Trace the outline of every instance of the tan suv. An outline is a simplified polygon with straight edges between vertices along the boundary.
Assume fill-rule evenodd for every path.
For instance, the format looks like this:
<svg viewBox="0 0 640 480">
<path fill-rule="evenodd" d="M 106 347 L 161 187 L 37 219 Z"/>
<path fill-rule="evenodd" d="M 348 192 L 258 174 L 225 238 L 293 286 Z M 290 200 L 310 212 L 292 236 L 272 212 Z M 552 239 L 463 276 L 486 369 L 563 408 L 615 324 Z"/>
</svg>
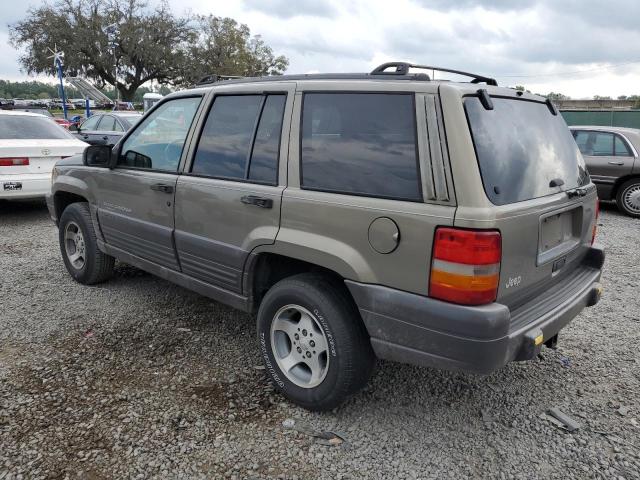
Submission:
<svg viewBox="0 0 640 480">
<path fill-rule="evenodd" d="M 58 162 L 48 205 L 59 228 L 61 252 L 68 271 L 79 283 L 92 284 L 110 278 L 115 258 L 257 316 L 258 345 L 270 378 L 285 396 L 308 409 L 331 409 L 367 383 L 376 357 L 427 366 L 487 374 L 510 361 L 533 359 L 544 345 L 555 347 L 559 330 L 581 311 L 599 300 L 604 251 L 594 245 L 598 199 L 575 141 L 553 105 L 540 97 L 497 86 L 492 78 L 444 69 L 391 62 L 367 74 L 332 74 L 253 78 L 207 84 L 163 98 L 114 148 L 90 146 L 83 156 Z M 432 81 L 427 74 L 410 70 L 439 70 L 472 79 L 468 82 Z"/>
</svg>

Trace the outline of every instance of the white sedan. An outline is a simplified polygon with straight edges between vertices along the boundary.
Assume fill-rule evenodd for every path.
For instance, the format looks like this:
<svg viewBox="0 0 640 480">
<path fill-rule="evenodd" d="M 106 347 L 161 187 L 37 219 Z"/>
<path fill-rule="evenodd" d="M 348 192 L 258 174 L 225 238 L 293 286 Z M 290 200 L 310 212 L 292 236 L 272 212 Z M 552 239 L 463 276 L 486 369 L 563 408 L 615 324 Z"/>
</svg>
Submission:
<svg viewBox="0 0 640 480">
<path fill-rule="evenodd" d="M 51 119 L 42 115 L 24 112 L 0 110 L 0 199 L 20 199 L 44 197 L 50 190 L 52 170 L 56 161 L 66 157 L 82 153 L 88 145 L 77 139 L 62 127 L 57 124 Z"/>
</svg>

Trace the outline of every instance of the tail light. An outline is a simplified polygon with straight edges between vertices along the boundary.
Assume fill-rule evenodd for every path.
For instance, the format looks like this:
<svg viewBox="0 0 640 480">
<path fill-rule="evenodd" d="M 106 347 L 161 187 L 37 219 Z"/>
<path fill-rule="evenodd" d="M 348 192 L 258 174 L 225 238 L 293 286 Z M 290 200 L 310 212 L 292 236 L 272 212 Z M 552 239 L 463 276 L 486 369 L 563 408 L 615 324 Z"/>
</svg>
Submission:
<svg viewBox="0 0 640 480">
<path fill-rule="evenodd" d="M 0 166 L 24 166 L 29 165 L 29 158 L 23 157 L 18 157 L 16 158 L 0 158 Z"/>
<path fill-rule="evenodd" d="M 594 222 L 592 230 L 592 236 L 591 243 L 593 246 L 597 232 L 597 227 L 599 216 L 600 208 L 600 204 L 599 199 L 596 199 L 595 216 Z"/>
<path fill-rule="evenodd" d="M 450 302 L 467 305 L 479 305 L 493 302 L 496 298 L 498 289 L 501 257 L 501 232 L 490 230 L 469 230 L 446 227 L 438 227 L 435 233 L 429 291 L 431 297 Z"/>
</svg>

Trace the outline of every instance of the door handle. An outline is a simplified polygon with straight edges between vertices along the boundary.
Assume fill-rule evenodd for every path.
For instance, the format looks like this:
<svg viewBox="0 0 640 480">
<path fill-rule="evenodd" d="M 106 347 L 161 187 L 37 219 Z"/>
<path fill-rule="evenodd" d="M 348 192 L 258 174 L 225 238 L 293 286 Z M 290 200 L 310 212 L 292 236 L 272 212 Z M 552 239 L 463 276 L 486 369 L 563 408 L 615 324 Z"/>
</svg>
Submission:
<svg viewBox="0 0 640 480">
<path fill-rule="evenodd" d="M 108 136 L 103 136 L 102 139 L 104 140 L 108 140 Z"/>
<path fill-rule="evenodd" d="M 270 209 L 273 205 L 273 200 L 268 198 L 261 197 L 253 195 L 241 196 L 241 202 L 248 205 L 253 205 L 261 208 L 265 208 Z"/>
<path fill-rule="evenodd" d="M 149 187 L 153 190 L 162 192 L 167 193 L 173 193 L 174 189 L 175 188 L 171 185 L 163 184 L 159 183 L 157 184 L 153 184 Z"/>
<path fill-rule="evenodd" d="M 624 162 L 622 161 L 609 161 L 608 163 L 611 165 L 615 165 L 620 166 L 624 165 Z"/>
</svg>

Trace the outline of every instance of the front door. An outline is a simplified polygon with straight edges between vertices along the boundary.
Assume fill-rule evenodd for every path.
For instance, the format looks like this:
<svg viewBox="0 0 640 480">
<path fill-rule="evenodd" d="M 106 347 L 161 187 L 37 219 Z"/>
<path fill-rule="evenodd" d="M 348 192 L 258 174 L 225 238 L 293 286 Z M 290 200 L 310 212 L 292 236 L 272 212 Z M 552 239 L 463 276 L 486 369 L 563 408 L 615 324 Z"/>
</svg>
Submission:
<svg viewBox="0 0 640 480">
<path fill-rule="evenodd" d="M 112 170 L 105 169 L 100 175 L 96 175 L 96 198 L 100 228 L 108 245 L 163 267 L 179 270 L 173 241 L 175 189 L 184 145 L 202 97 L 192 96 L 168 100 L 137 125 L 123 143 L 118 153 L 117 166 Z"/>
<path fill-rule="evenodd" d="M 85 120 L 80 126 L 79 129 L 74 135 L 80 140 L 93 145 L 101 143 L 98 141 L 100 132 L 98 132 L 98 125 L 103 116 L 100 115 L 95 115 Z"/>
<path fill-rule="evenodd" d="M 242 292 L 242 273 L 248 254 L 257 246 L 274 242 L 279 228 L 281 198 L 286 178 L 287 143 L 294 85 L 279 85 L 271 92 L 262 87 L 257 94 L 251 86 L 239 87 L 225 93 L 225 87 L 217 89 L 207 115 L 203 117 L 200 137 L 192 152 L 187 166 L 177 182 L 175 240 L 182 272 L 203 281 L 238 293 Z"/>
</svg>

